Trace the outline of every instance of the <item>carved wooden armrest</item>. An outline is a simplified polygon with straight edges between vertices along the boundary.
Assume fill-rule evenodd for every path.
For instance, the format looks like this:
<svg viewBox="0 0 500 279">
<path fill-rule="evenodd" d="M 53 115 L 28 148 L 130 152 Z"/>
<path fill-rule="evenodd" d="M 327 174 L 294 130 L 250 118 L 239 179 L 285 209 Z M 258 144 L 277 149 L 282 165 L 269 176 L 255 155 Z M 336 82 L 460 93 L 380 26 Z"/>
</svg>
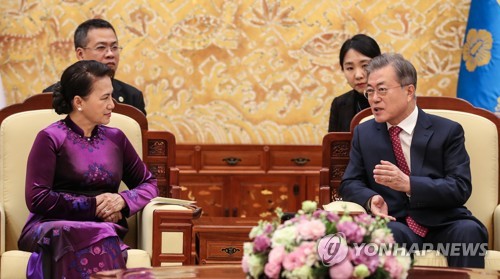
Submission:
<svg viewBox="0 0 500 279">
<path fill-rule="evenodd" d="M 156 176 L 160 193 L 159 195 L 163 197 L 169 197 L 178 198 L 180 195 L 180 191 L 176 188 L 174 189 L 173 185 L 178 185 L 178 179 L 179 171 L 175 164 L 175 136 L 169 132 L 163 131 L 146 131 L 144 135 L 145 143 L 143 145 L 144 151 L 143 153 L 145 157 L 143 159 L 151 172 Z"/>
</svg>

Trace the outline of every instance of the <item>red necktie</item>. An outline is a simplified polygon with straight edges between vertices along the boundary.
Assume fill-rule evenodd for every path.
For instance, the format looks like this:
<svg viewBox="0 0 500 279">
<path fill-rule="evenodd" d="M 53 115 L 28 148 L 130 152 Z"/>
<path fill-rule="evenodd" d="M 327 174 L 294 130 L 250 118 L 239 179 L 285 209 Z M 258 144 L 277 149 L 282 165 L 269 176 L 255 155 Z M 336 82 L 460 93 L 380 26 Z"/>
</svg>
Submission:
<svg viewBox="0 0 500 279">
<path fill-rule="evenodd" d="M 403 129 L 397 126 L 393 126 L 389 128 L 389 132 L 391 139 L 392 145 L 396 160 L 396 162 L 401 171 L 410 176 L 410 171 L 403 152 L 400 141 L 399 134 Z M 406 218 L 407 224 L 411 230 L 421 237 L 425 237 L 429 229 L 419 224 L 411 217 L 407 216 Z"/>
</svg>

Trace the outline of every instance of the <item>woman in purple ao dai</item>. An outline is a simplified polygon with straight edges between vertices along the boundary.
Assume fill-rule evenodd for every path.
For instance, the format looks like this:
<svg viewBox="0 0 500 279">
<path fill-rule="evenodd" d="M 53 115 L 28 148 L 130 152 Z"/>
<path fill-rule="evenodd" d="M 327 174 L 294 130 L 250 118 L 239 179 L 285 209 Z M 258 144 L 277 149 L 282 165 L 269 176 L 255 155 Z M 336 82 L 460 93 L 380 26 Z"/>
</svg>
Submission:
<svg viewBox="0 0 500 279">
<path fill-rule="evenodd" d="M 17 245 L 22 250 L 32 252 L 27 269 L 27 278 L 87 278 L 97 271 L 125 268 L 128 247 L 122 240 L 128 229 L 125 218 L 138 212 L 153 198 L 158 195 L 157 181 L 140 158 L 127 138 L 121 130 L 105 126 L 109 123 L 114 105 L 112 98 L 112 82 L 113 71 L 105 65 L 92 60 L 81 60 L 66 69 L 62 75 L 60 85 L 53 94 L 53 107 L 58 114 L 68 114 L 66 118 L 52 124 L 38 133 L 28 158 L 26 184 L 26 202 L 30 213 Z M 122 180 L 130 189 L 118 193 L 118 188 Z"/>
</svg>

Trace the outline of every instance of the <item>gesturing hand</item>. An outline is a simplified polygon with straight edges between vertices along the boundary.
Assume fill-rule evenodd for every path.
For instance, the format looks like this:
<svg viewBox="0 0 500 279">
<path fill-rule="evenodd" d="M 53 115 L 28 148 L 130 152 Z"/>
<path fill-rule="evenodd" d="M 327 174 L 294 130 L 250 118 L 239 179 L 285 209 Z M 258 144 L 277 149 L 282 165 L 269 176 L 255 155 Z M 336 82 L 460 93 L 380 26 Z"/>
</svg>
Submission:
<svg viewBox="0 0 500 279">
<path fill-rule="evenodd" d="M 121 196 L 121 195 L 114 193 L 104 193 L 96 196 L 96 216 L 101 219 L 107 222 L 111 222 L 115 223 L 119 221 L 122 217 L 121 211 L 125 206 L 125 202 Z"/>
<path fill-rule="evenodd" d="M 381 163 L 376 165 L 374 171 L 373 170 L 374 178 L 375 182 L 393 189 L 397 191 L 408 193 L 410 192 L 410 180 L 408 175 L 403 172 L 395 165 L 388 161 L 381 160 Z"/>
<path fill-rule="evenodd" d="M 376 195 L 371 198 L 370 205 L 370 209 L 373 215 L 382 217 L 383 218 L 387 218 L 392 221 L 397 220 L 392 216 L 388 215 L 388 208 L 387 204 L 383 198 L 383 197 L 379 195 Z"/>
</svg>

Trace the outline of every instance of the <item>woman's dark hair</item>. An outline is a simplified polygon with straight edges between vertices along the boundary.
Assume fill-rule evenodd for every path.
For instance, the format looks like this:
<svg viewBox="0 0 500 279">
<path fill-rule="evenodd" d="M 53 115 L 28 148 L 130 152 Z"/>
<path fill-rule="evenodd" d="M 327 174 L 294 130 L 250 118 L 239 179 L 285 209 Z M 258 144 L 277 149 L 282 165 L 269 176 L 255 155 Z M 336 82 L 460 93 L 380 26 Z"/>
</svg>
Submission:
<svg viewBox="0 0 500 279">
<path fill-rule="evenodd" d="M 52 105 L 57 114 L 68 114 L 73 110 L 72 103 L 74 97 L 77 96 L 84 98 L 91 93 L 94 81 L 98 78 L 106 77 L 107 76 L 111 78 L 113 75 L 113 70 L 104 64 L 93 60 L 81 60 L 68 67 L 63 73 L 61 77 L 61 81 L 54 88 Z"/>
<path fill-rule="evenodd" d="M 353 49 L 362 54 L 368 57 L 373 58 L 381 54 L 380 48 L 376 41 L 372 38 L 366 35 L 362 34 L 358 34 L 345 41 L 341 47 L 339 55 L 339 59 L 340 65 L 342 70 L 344 70 L 343 65 L 344 59 L 347 52 L 351 49 Z"/>
</svg>

